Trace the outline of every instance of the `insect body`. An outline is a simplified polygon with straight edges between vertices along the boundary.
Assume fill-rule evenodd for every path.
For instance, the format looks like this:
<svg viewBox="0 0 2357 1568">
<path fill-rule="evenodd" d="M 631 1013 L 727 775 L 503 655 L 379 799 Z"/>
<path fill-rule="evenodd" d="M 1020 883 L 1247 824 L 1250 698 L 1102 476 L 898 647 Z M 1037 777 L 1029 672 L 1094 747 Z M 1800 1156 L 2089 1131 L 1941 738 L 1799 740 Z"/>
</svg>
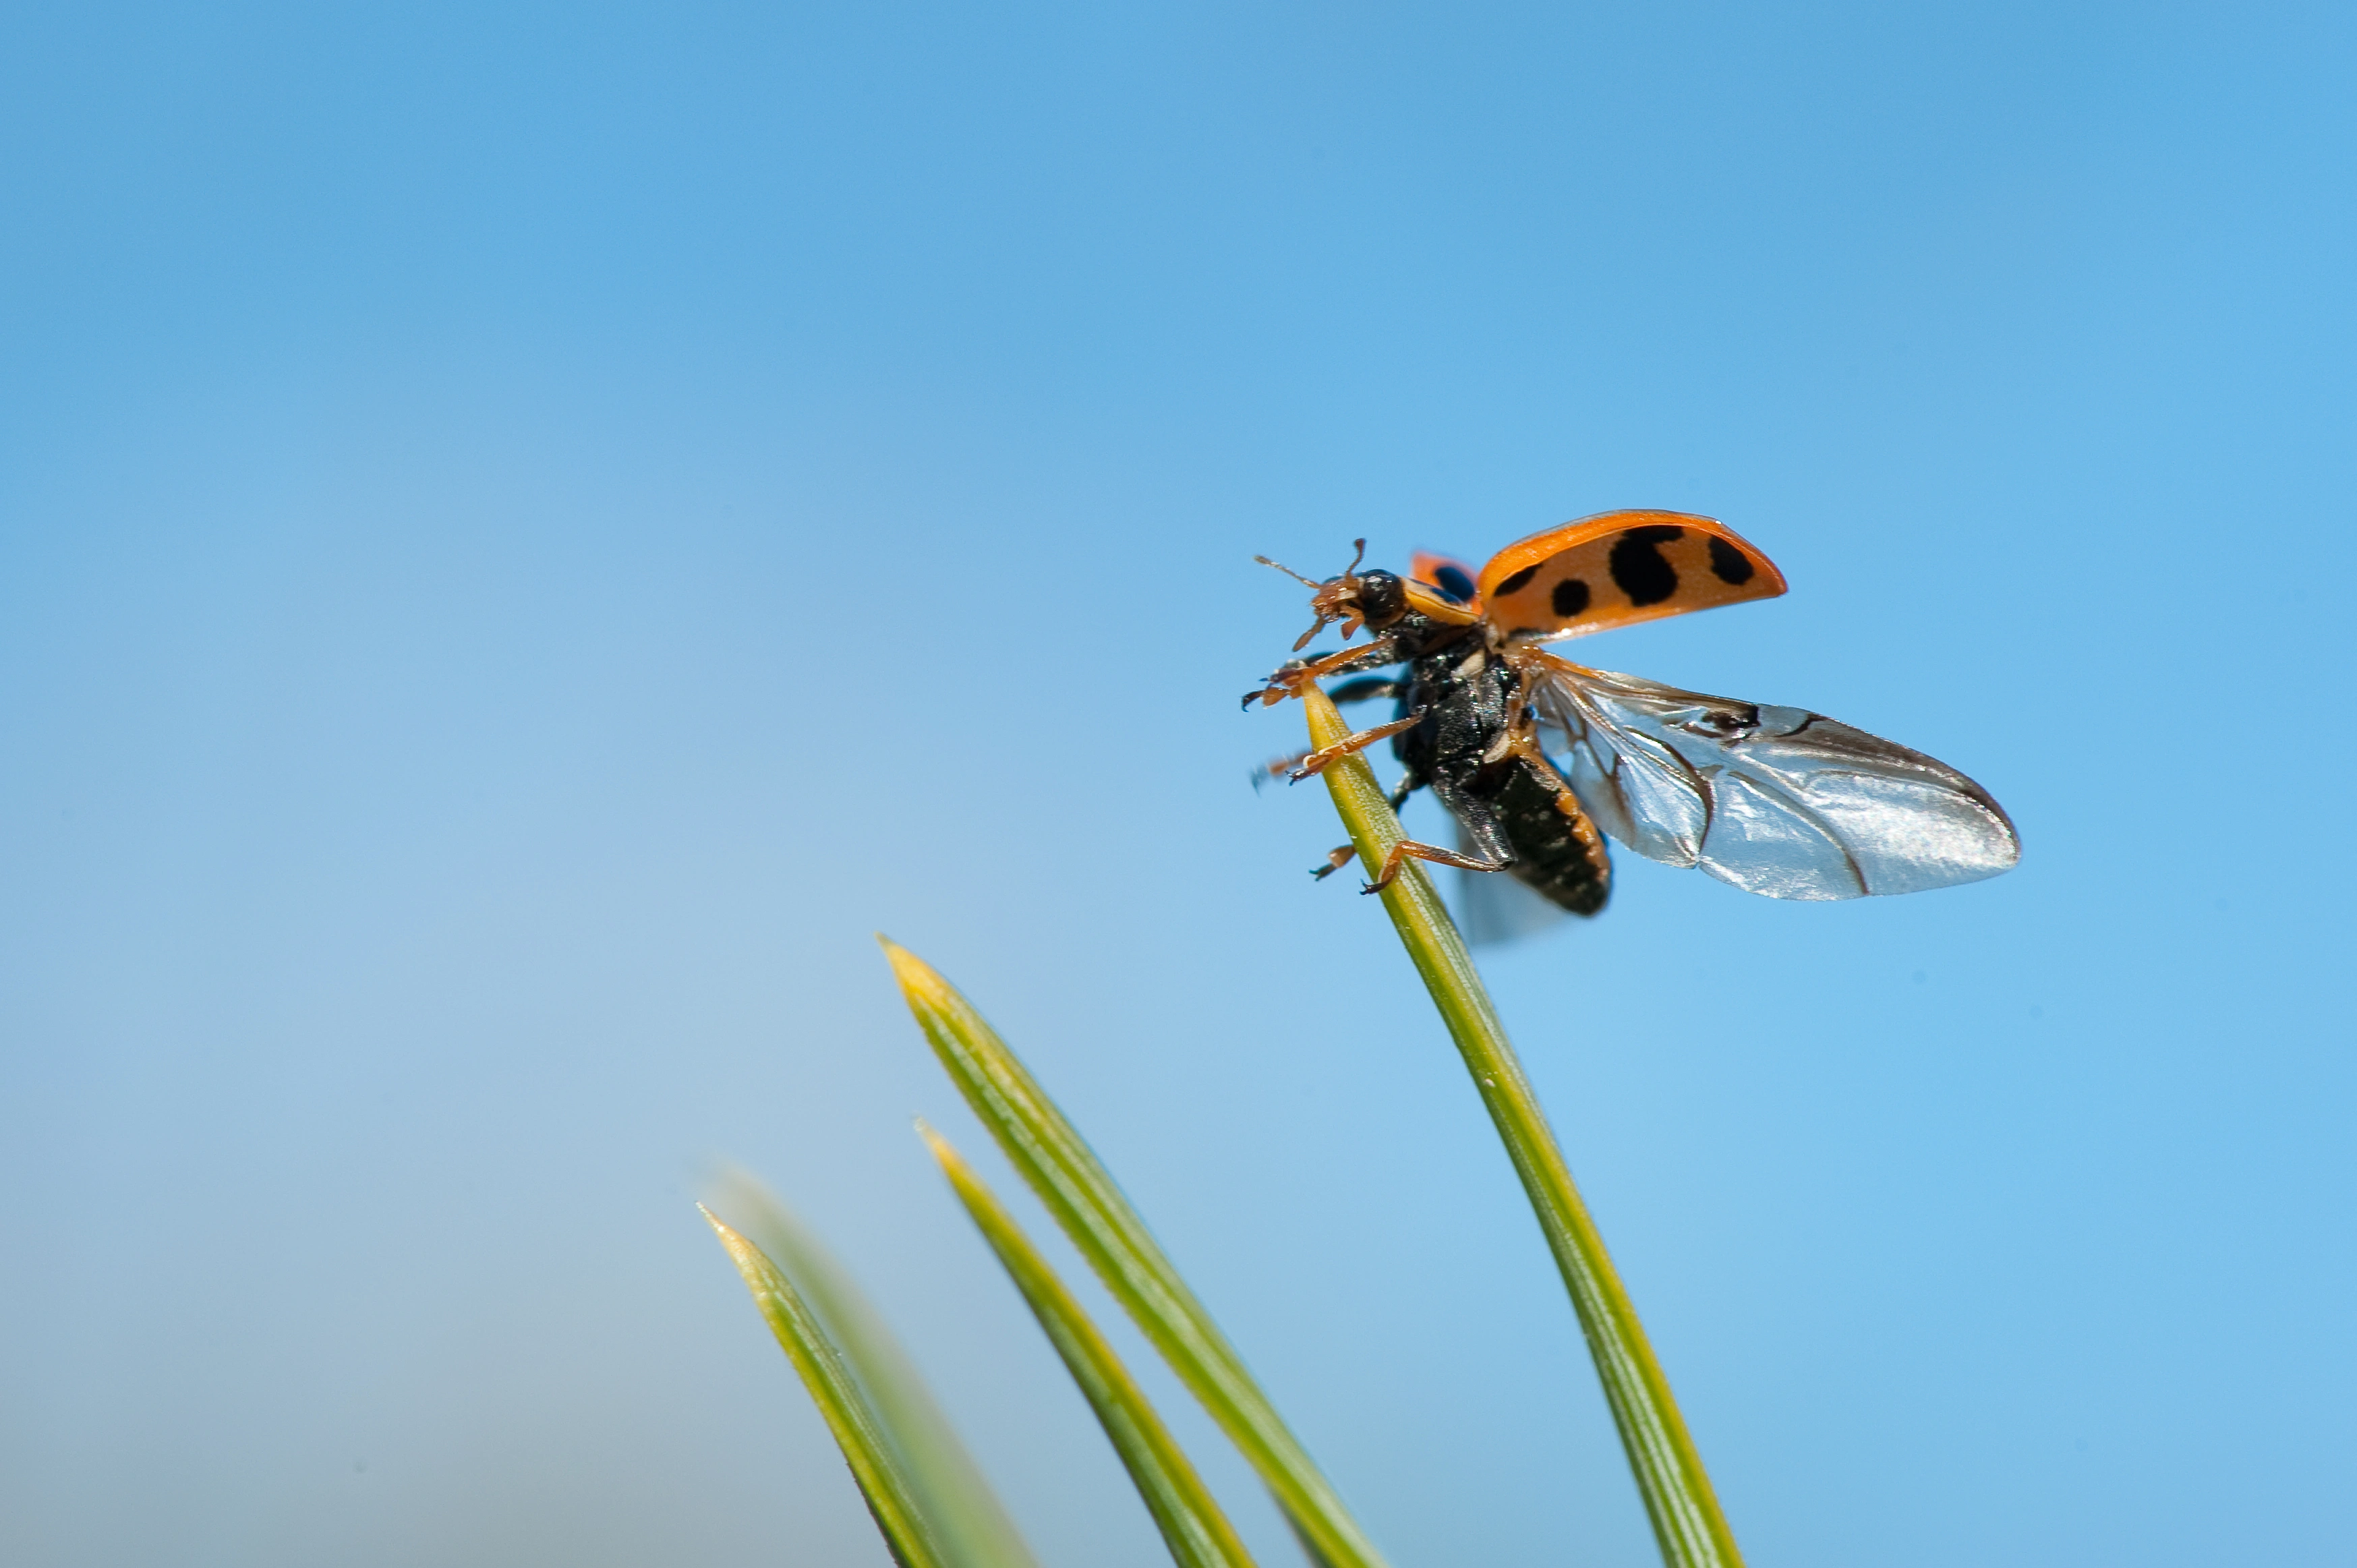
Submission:
<svg viewBox="0 0 2357 1568">
<path fill-rule="evenodd" d="M 1830 899 L 1913 891 L 1993 876 L 2018 862 L 2018 839 L 2001 808 L 1971 780 L 1931 758 L 1803 710 L 1730 701 L 1574 664 L 1538 645 L 1691 610 L 1781 595 L 1785 581 L 1767 557 L 1713 519 L 1632 510 L 1584 519 L 1508 546 L 1476 575 L 1457 563 L 1419 555 L 1409 577 L 1357 567 L 1312 586 L 1316 621 L 1295 650 L 1338 620 L 1347 643 L 1363 626 L 1373 640 L 1318 660 L 1290 661 L 1244 701 L 1273 705 L 1322 678 L 1406 665 L 1405 678 L 1360 677 L 1334 689 L 1337 703 L 1395 697 L 1398 718 L 1289 761 L 1297 780 L 1387 737 L 1407 770 L 1393 802 L 1429 787 L 1458 821 L 1461 849 L 1402 841 L 1365 890 L 1386 886 L 1408 858 L 1512 875 L 1566 911 L 1593 915 L 1610 889 L 1605 833 L 1648 858 L 1700 868 L 1747 891 L 1785 898 Z M 1348 846 L 1329 857 L 1329 872 L 1348 861 Z"/>
</svg>

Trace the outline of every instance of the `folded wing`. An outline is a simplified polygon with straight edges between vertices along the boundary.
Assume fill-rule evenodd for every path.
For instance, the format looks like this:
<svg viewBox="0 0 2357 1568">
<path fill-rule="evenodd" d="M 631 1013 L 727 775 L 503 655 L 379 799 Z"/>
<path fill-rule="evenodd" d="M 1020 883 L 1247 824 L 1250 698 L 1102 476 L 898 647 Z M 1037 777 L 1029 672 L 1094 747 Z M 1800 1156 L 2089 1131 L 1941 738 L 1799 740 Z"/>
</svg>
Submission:
<svg viewBox="0 0 2357 1568">
<path fill-rule="evenodd" d="M 1543 722 L 1560 732 L 1566 746 L 1566 774 L 1582 804 L 1604 830 L 1636 853 L 1673 865 L 1694 866 L 1748 892 L 1781 898 L 1824 900 L 1908 893 L 1977 880 L 2009 870 L 2019 859 L 2018 837 L 2002 808 L 1972 780 L 1934 759 L 1804 710 L 1733 701 L 1587 668 L 1534 651 L 1534 700 Z"/>
</svg>

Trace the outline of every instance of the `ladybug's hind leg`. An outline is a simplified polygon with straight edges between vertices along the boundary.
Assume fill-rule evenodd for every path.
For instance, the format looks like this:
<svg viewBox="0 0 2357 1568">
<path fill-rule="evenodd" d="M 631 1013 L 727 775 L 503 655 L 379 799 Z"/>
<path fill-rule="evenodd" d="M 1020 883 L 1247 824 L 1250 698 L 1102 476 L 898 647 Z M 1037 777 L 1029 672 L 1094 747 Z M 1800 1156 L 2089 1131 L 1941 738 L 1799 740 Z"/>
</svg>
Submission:
<svg viewBox="0 0 2357 1568">
<path fill-rule="evenodd" d="M 1420 782 L 1430 782 L 1462 830 L 1465 853 L 1404 838 L 1391 846 L 1374 880 L 1362 886 L 1361 893 L 1376 893 L 1390 886 L 1410 858 L 1474 872 L 1491 873 L 1504 871 L 1515 863 L 1516 855 L 1493 809 L 1486 800 L 1467 792 L 1462 779 L 1441 779 L 1418 781 L 1414 773 L 1401 786 L 1401 796 Z"/>
<path fill-rule="evenodd" d="M 1363 894 L 1380 893 L 1395 879 L 1407 860 L 1415 859 L 1469 871 L 1489 873 L 1505 871 L 1512 862 L 1503 855 L 1483 858 L 1415 841 L 1403 839 L 1391 846 L 1377 877 L 1361 888 Z"/>
<path fill-rule="evenodd" d="M 1346 865 L 1355 854 L 1355 846 L 1346 843 L 1329 853 L 1326 863 L 1311 871 L 1314 879 L 1322 880 Z M 1387 803 L 1394 812 L 1400 811 L 1415 789 L 1421 787 L 1412 775 L 1404 778 L 1386 798 Z"/>
<path fill-rule="evenodd" d="M 1343 843 L 1329 853 L 1326 863 L 1311 871 L 1313 879 L 1321 880 L 1334 874 L 1347 865 L 1355 854 L 1355 847 L 1350 843 Z"/>
</svg>

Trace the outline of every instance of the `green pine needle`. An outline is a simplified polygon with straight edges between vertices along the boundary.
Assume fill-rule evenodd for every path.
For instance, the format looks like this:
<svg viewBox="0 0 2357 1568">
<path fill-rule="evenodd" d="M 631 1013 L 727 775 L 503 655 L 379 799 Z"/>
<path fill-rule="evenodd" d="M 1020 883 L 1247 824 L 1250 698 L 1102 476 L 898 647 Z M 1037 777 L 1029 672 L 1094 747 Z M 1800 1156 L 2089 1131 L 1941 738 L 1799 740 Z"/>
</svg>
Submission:
<svg viewBox="0 0 2357 1568">
<path fill-rule="evenodd" d="M 1671 1390 L 1458 930 L 1421 865 L 1411 859 L 1380 897 L 1447 1025 L 1514 1165 L 1566 1284 L 1663 1556 L 1670 1568 L 1740 1568 L 1741 1558 Z M 1404 832 L 1367 761 L 1355 754 L 1324 768 L 1322 776 L 1371 879 Z M 1313 748 L 1337 745 L 1352 732 L 1325 693 L 1309 684 L 1302 691 Z"/>
<path fill-rule="evenodd" d="M 952 1568 L 1038 1568 L 1037 1560 L 906 1352 L 851 1275 L 787 1206 L 749 1174 L 731 1168 L 714 1183 L 710 1205 L 726 1214 L 797 1292 L 825 1337 L 840 1352 L 909 1484 L 910 1490 Z"/>
<path fill-rule="evenodd" d="M 795 1287 L 759 1249 L 699 1205 L 724 1245 L 836 1440 L 880 1531 L 899 1568 L 953 1568 L 954 1563 L 921 1510 L 917 1489 L 846 1361 Z"/>
<path fill-rule="evenodd" d="M 962 995 L 922 961 L 887 940 L 883 944 L 900 988 L 930 1044 L 973 1110 L 1114 1295 L 1258 1473 L 1321 1562 L 1330 1568 L 1384 1568 L 1382 1558 L 1170 1262 L 1096 1156 L 1025 1068 Z"/>
<path fill-rule="evenodd" d="M 1110 1346 L 1000 1202 L 946 1141 L 920 1121 L 918 1126 L 965 1208 L 1022 1294 L 1095 1413 L 1146 1503 L 1179 1568 L 1253 1568 L 1251 1559 L 1218 1504 Z"/>
</svg>

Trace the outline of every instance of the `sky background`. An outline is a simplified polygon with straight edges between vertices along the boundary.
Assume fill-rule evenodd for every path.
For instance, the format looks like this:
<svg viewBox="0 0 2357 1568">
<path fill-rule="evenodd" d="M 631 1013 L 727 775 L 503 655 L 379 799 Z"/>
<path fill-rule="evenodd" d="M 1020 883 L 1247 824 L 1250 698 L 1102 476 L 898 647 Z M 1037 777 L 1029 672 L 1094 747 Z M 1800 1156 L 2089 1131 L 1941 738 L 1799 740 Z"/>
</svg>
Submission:
<svg viewBox="0 0 2357 1568">
<path fill-rule="evenodd" d="M 2341 1563 L 2357 1409 L 2350 968 L 2354 15 L 2346 5 L 104 5 L 7 8 L 0 108 L 0 1558 L 63 1568 L 886 1563 L 831 1442 L 691 1206 L 717 1160 L 740 1159 L 795 1201 L 887 1305 L 1051 1568 L 1154 1563 L 1162 1550 L 1091 1420 L 909 1132 L 920 1112 L 1008 1179 L 901 1012 L 869 933 L 888 931 L 965 987 L 1080 1122 L 1398 1567 L 1507 1561 L 1639 1568 L 1653 1551 L 1557 1280 L 1469 1087 L 1375 903 L 1302 875 L 1340 835 L 1321 792 L 1246 787 L 1300 718 L 1235 708 L 1305 623 L 1302 592 L 1248 557 L 1335 572 L 1356 534 L 1392 564 L 1420 545 L 1475 557 L 1573 515 L 1648 505 L 1722 516 L 1783 567 L 1791 596 L 1583 644 L 1592 662 L 1716 693 L 1812 707 L 1945 758 L 2007 803 L 2028 847 L 2010 876 L 1907 899 L 1782 906 L 1627 856 L 1608 913 L 1495 954 L 1490 977 L 1755 1566 Z M 1247 1473 L 1103 1311 L 1267 1563 L 1294 1560 Z"/>
</svg>

